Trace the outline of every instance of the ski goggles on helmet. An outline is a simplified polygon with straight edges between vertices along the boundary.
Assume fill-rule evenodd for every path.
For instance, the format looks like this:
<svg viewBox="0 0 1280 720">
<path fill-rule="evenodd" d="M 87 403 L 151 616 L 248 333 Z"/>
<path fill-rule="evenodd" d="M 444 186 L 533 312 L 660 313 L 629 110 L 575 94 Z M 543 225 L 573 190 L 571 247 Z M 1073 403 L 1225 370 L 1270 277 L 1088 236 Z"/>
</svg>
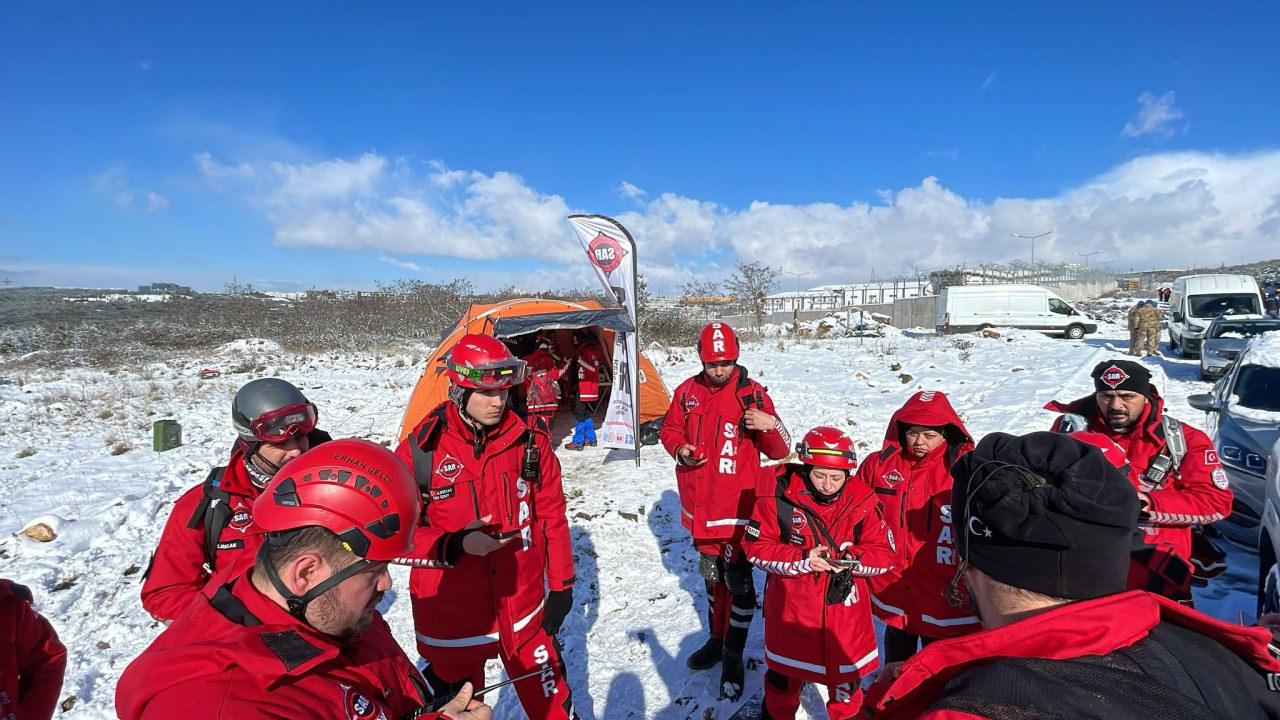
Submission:
<svg viewBox="0 0 1280 720">
<path fill-rule="evenodd" d="M 513 387 L 524 382 L 527 366 L 523 360 L 513 360 L 475 367 L 462 365 L 447 361 L 447 366 L 459 384 L 469 388 L 489 390 Z"/>
<path fill-rule="evenodd" d="M 292 437 L 307 434 L 316 428 L 318 417 L 318 412 L 314 404 L 309 402 L 289 405 L 263 414 L 251 422 L 251 429 L 255 437 L 260 441 L 272 444 L 284 443 Z"/>
<path fill-rule="evenodd" d="M 833 461 L 840 464 L 847 463 L 851 465 L 856 463 L 856 454 L 850 450 L 817 447 L 809 446 L 802 442 L 797 444 L 796 450 L 802 462 L 813 464 L 821 464 Z"/>
</svg>

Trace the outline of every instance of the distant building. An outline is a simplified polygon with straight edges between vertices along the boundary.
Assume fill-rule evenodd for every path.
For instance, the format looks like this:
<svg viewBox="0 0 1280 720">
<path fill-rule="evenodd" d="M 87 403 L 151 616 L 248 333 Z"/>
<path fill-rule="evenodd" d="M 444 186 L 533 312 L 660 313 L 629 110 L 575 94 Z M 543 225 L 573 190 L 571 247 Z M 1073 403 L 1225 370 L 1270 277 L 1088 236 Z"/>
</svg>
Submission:
<svg viewBox="0 0 1280 720">
<path fill-rule="evenodd" d="M 801 291 L 775 293 L 764 297 L 764 309 L 766 313 L 817 310 L 839 310 L 851 307 L 891 303 L 895 300 L 933 295 L 933 287 L 927 278 L 851 284 L 825 285 Z"/>
<path fill-rule="evenodd" d="M 194 294 L 190 287 L 169 283 L 152 283 L 152 284 L 138 286 L 138 294 L 174 294 L 189 295 Z"/>
</svg>

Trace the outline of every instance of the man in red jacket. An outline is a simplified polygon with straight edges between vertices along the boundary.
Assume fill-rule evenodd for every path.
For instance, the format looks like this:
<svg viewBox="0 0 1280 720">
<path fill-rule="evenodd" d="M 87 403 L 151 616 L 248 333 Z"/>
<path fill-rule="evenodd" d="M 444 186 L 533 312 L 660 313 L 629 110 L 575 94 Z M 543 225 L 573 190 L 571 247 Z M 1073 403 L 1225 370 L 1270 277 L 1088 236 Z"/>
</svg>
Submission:
<svg viewBox="0 0 1280 720">
<path fill-rule="evenodd" d="M 279 378 L 263 378 L 246 383 L 236 394 L 231 407 L 232 423 L 238 435 L 226 466 L 213 469 L 203 483 L 184 492 L 173 507 L 143 580 L 141 596 L 144 609 L 159 621 L 170 622 L 194 599 L 215 571 L 233 573 L 251 564 L 260 541 L 251 507 L 265 485 L 282 465 L 330 437 L 316 427 L 318 412 L 297 387 Z"/>
<path fill-rule="evenodd" d="M 572 450 L 581 450 L 585 447 L 595 446 L 597 442 L 592 414 L 595 405 L 601 400 L 600 389 L 600 372 L 608 361 L 595 336 L 588 329 L 574 331 L 573 341 L 577 349 L 574 361 L 576 369 L 576 396 L 574 406 L 575 429 L 572 440 L 563 447 Z"/>
<path fill-rule="evenodd" d="M 893 535 L 884 521 L 879 503 L 868 485 L 848 481 L 856 464 L 852 439 L 834 427 L 820 426 L 808 432 L 797 449 L 799 462 L 780 467 L 770 495 L 762 488 L 745 535 L 744 548 L 752 564 L 770 574 L 764 597 L 765 651 L 768 668 L 765 679 L 764 716 L 767 720 L 794 720 L 805 681 L 825 683 L 828 688 L 827 712 L 832 720 L 853 718 L 861 706 L 862 696 L 859 680 L 880 666 L 869 604 L 867 579 L 889 573 L 896 560 Z"/>
<path fill-rule="evenodd" d="M 527 419 L 530 427 L 540 423 L 550 434 L 552 430 L 554 417 L 559 405 L 559 382 L 570 365 L 571 360 L 562 360 L 555 355 L 552 340 L 548 338 L 541 338 L 537 343 L 535 350 L 523 358 L 527 367 L 525 383 L 523 387 L 525 408 L 528 415 Z"/>
<path fill-rule="evenodd" d="M 366 440 L 346 439 L 325 443 L 282 466 L 253 505 L 255 521 L 265 537 L 252 567 L 232 577 L 221 573 L 124 672 L 116 688 L 116 709 L 121 720 L 281 720 L 301 717 L 338 720 L 360 718 L 400 720 L 429 701 L 424 681 L 395 640 L 377 608 L 391 584 L 387 561 L 412 552 L 415 523 L 421 511 L 418 492 L 408 468 L 389 450 Z M 424 718 L 488 720 L 491 711 L 471 698 L 469 687 L 451 705 Z"/>
<path fill-rule="evenodd" d="M 0 720 L 50 720 L 56 710 L 63 681 L 67 652 L 50 623 L 32 608 L 32 592 L 25 586 L 0 578 Z"/>
<path fill-rule="evenodd" d="M 884 508 L 886 519 L 894 533 L 899 557 L 895 573 L 878 576 L 871 581 L 873 610 L 886 624 L 884 638 L 886 663 L 903 661 L 915 653 L 920 643 L 976 631 L 980 623 L 967 606 L 953 607 L 943 597 L 958 562 L 955 529 L 952 524 L 950 467 L 960 455 L 973 449 L 973 441 L 945 394 L 939 391 L 920 391 L 911 396 L 890 420 L 882 451 L 865 459 L 858 471 L 859 480 L 873 490 Z"/>
<path fill-rule="evenodd" d="M 428 664 L 424 673 L 435 696 L 453 692 L 466 681 L 481 684 L 486 659 L 500 657 L 510 677 L 538 673 L 513 685 L 530 718 L 569 718 L 575 716 L 556 634 L 571 608 L 574 567 L 559 465 L 544 428 L 527 426 L 508 406 L 509 392 L 523 381 L 526 366 L 500 341 L 488 335 L 470 334 L 462 337 L 446 356 L 446 372 L 450 381 L 449 399 L 434 408 L 396 450 L 412 469 L 424 500 L 424 514 L 416 534 L 417 552 L 398 561 L 411 566 L 410 587 L 419 652 Z"/>
<path fill-rule="evenodd" d="M 1050 402 L 1045 409 L 1067 414 L 1055 420 L 1054 430 L 1090 430 L 1106 436 L 1123 449 L 1130 465 L 1129 477 L 1141 502 L 1140 527 L 1145 547 L 1135 551 L 1129 587 L 1149 590 L 1183 602 L 1190 602 L 1192 527 L 1221 521 L 1231 513 L 1232 497 L 1227 478 L 1211 440 L 1201 431 L 1166 415 L 1163 401 L 1150 382 L 1151 374 L 1142 364 L 1130 360 L 1101 361 L 1092 371 L 1096 393 L 1069 403 Z M 1083 416 L 1088 428 L 1065 427 Z"/>
<path fill-rule="evenodd" d="M 790 452 L 791 436 L 777 415 L 766 388 L 748 377 L 746 369 L 738 364 L 739 346 L 734 330 L 726 323 L 712 322 L 702 330 L 697 346 L 704 370 L 676 388 L 660 433 L 661 442 L 677 463 L 676 476 L 681 506 L 681 521 L 690 532 L 700 556 L 700 569 L 707 586 L 709 638 L 686 662 L 691 669 L 707 669 L 723 661 L 721 689 L 725 698 L 736 699 L 741 693 L 743 681 L 742 653 L 757 602 L 750 564 L 740 546 L 745 528 L 750 520 L 757 482 L 761 477 L 760 452 L 779 460 Z"/>
<path fill-rule="evenodd" d="M 989 435 L 952 467 L 954 520 L 959 531 L 962 574 L 984 631 L 932 643 L 870 688 L 864 715 L 881 720 L 920 718 L 927 720 L 974 720 L 982 718 L 1071 718 L 1081 720 L 1133 720 L 1155 718 L 1280 718 L 1280 697 L 1275 683 L 1280 663 L 1268 653 L 1269 631 L 1221 623 L 1160 596 L 1142 591 L 1126 591 L 1130 537 L 1137 527 L 1138 497 L 1129 481 L 1097 448 L 1059 433 L 1039 432 L 1020 437 L 999 433 Z"/>
</svg>

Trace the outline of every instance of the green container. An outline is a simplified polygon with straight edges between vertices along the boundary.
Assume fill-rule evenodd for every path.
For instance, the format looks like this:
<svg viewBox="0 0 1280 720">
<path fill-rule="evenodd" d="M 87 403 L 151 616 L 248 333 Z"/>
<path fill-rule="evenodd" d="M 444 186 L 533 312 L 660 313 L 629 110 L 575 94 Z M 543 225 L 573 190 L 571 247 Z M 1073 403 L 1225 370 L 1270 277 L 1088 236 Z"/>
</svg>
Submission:
<svg viewBox="0 0 1280 720">
<path fill-rule="evenodd" d="M 153 422 L 153 451 L 162 452 L 176 448 L 182 445 L 182 430 L 180 424 L 174 420 L 165 419 Z"/>
</svg>

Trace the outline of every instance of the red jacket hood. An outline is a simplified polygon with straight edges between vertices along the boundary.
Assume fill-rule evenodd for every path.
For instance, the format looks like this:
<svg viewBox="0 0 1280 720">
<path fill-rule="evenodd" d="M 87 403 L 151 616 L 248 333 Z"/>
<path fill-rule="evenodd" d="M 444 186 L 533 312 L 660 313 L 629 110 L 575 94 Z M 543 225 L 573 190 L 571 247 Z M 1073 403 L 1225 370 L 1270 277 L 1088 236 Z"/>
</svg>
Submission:
<svg viewBox="0 0 1280 720">
<path fill-rule="evenodd" d="M 904 435 L 907 428 L 914 425 L 946 428 L 945 433 L 948 445 L 962 445 L 964 450 L 972 449 L 974 442 L 957 413 L 953 408 L 945 392 L 928 390 L 915 392 L 891 418 L 886 431 L 884 446 L 894 445 L 905 451 L 905 442 Z"/>
<path fill-rule="evenodd" d="M 1086 655 L 1105 655 L 1141 641 L 1159 622 L 1169 622 L 1211 637 L 1251 665 L 1270 670 L 1280 669 L 1280 663 L 1266 651 L 1271 632 L 1259 627 L 1242 627 L 1220 622 L 1163 597 L 1141 591 L 1130 591 L 1062 606 L 1003 627 L 933 643 L 904 664 L 896 678 L 873 692 L 868 704 L 876 717 L 913 717 L 938 698 L 948 681 L 970 666 L 1003 658 L 1069 659 Z"/>
</svg>

